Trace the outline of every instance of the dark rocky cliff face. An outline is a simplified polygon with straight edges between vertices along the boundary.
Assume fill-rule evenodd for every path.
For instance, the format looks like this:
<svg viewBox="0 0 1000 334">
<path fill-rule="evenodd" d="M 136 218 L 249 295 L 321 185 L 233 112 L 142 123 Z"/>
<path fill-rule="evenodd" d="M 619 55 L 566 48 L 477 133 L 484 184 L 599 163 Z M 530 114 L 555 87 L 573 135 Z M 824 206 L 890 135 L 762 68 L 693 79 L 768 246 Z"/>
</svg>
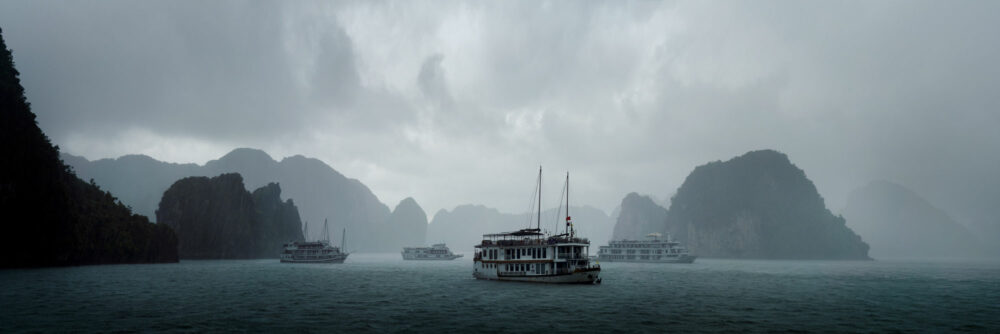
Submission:
<svg viewBox="0 0 1000 334">
<path fill-rule="evenodd" d="M 846 226 L 844 218 L 833 215 L 825 206 L 824 201 L 803 171 L 791 163 L 786 155 L 772 150 L 750 152 L 725 162 L 714 162 L 697 167 L 687 178 L 674 197 L 667 216 L 665 229 L 699 256 L 731 258 L 802 259 L 868 259 L 868 245 L 856 234 Z"/>
<path fill-rule="evenodd" d="M 871 246 L 871 256 L 877 258 L 930 258 L 953 257 L 977 257 L 986 255 L 979 240 L 963 226 L 957 223 L 945 212 L 937 208 L 916 193 L 900 185 L 886 181 L 875 181 L 851 193 L 843 213 L 849 226 L 860 234 Z"/>
<path fill-rule="evenodd" d="M 297 210 L 291 201 L 281 203 L 280 196 L 281 190 L 277 184 L 270 184 L 257 190 L 252 194 L 245 190 L 241 174 L 230 173 L 211 178 L 203 177 L 188 177 L 175 182 L 164 194 L 156 213 L 159 222 L 172 227 L 178 233 L 180 257 L 190 259 L 216 259 L 271 258 L 277 257 L 283 243 L 302 239 L 301 228 Z"/>
<path fill-rule="evenodd" d="M 298 210 L 291 197 L 282 203 L 281 198 L 281 187 L 276 183 L 270 183 L 265 186 L 255 190 L 252 194 L 257 216 L 260 221 L 260 225 L 263 232 L 258 235 L 258 242 L 264 250 L 263 257 L 274 257 L 283 249 L 282 245 L 287 242 L 298 241 L 304 241 L 302 229 L 302 224 Z"/>
<path fill-rule="evenodd" d="M 426 214 L 413 198 L 406 198 L 399 203 L 393 211 L 388 220 L 387 228 L 393 232 L 384 234 L 396 237 L 396 239 L 393 243 L 401 245 L 404 247 L 413 247 L 425 245 L 428 224 Z"/>
<path fill-rule="evenodd" d="M 629 193 L 622 201 L 614 229 L 612 240 L 628 239 L 633 240 L 642 240 L 646 234 L 657 232 L 662 233 L 666 232 L 664 224 L 667 216 L 667 210 L 654 202 L 650 197 L 639 195 L 636 193 Z"/>
<path fill-rule="evenodd" d="M 177 262 L 177 237 L 169 227 L 150 223 L 146 217 L 136 215 L 109 193 L 102 190 L 94 184 L 82 181 L 59 158 L 59 151 L 37 125 L 35 114 L 31 112 L 13 62 L 13 56 L 0 34 L 0 157 L 0 210 L 4 216 L 0 238 L 0 267 L 28 267 L 126 263 Z"/>
</svg>

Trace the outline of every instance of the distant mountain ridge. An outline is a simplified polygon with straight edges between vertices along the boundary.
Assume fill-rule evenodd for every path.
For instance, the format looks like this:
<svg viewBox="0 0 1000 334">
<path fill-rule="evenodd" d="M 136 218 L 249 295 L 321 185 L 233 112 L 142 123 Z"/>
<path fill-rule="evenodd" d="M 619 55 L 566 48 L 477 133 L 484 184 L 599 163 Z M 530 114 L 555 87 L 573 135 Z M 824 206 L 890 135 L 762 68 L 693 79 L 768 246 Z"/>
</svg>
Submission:
<svg viewBox="0 0 1000 334">
<path fill-rule="evenodd" d="M 481 240 L 483 234 L 511 231 L 529 227 L 528 222 L 533 220 L 536 214 L 521 213 L 519 214 L 503 213 L 496 209 L 480 205 L 467 204 L 458 206 L 451 211 L 442 209 L 437 212 L 428 226 L 427 235 L 427 241 L 431 243 L 446 242 L 451 249 L 467 251 L 472 250 L 474 245 Z M 570 206 L 570 213 L 578 235 L 591 240 L 591 252 L 596 254 L 597 246 L 606 244 L 612 233 L 614 222 L 604 211 L 590 206 Z M 561 210 L 557 215 L 556 208 L 541 211 L 541 228 L 550 232 L 558 228 L 561 232 L 564 228 L 564 218 Z"/>
<path fill-rule="evenodd" d="M 409 233 L 390 222 L 391 211 L 360 181 L 346 177 L 320 160 L 297 155 L 276 161 L 259 149 L 239 148 L 203 165 L 166 163 L 141 155 L 129 155 L 114 159 L 103 159 L 92 161 L 63 153 L 64 160 L 68 162 L 83 179 L 94 179 L 96 183 L 118 192 L 123 202 L 133 207 L 137 212 L 153 217 L 160 198 L 166 189 L 174 182 L 182 178 L 192 176 L 212 176 L 227 173 L 238 173 L 242 175 L 246 187 L 250 189 L 259 188 L 273 182 L 280 183 L 286 198 L 293 198 L 304 222 L 312 222 L 314 227 L 325 219 L 329 220 L 331 230 L 339 233 L 346 227 L 349 250 L 364 251 L 398 251 L 401 245 L 394 245 L 395 235 Z M 316 238 L 318 229 L 314 229 L 308 238 Z"/>
<path fill-rule="evenodd" d="M 657 232 L 661 233 L 664 232 L 664 225 L 667 215 L 667 210 L 661 206 L 652 198 L 648 196 L 644 196 L 633 192 L 626 195 L 619 207 L 619 214 L 616 218 L 612 240 L 628 239 L 633 240 L 642 240 L 647 234 Z"/>
<path fill-rule="evenodd" d="M 925 199 L 906 187 L 887 181 L 881 180 L 871 182 L 865 186 L 855 190 L 850 194 L 843 214 L 847 219 L 847 224 L 861 235 L 871 246 L 871 256 L 877 258 L 930 258 L 953 257 L 972 257 L 985 256 L 980 240 L 965 227 L 957 223 L 944 211 L 934 206 Z"/>
</svg>

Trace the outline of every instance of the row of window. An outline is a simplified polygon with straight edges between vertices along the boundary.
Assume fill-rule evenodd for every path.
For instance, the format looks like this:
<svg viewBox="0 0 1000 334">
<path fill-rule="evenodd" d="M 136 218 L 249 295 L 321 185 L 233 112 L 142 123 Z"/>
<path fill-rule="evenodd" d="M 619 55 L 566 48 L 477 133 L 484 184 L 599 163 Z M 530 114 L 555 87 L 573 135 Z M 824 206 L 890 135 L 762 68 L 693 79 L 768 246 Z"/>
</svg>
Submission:
<svg viewBox="0 0 1000 334">
<path fill-rule="evenodd" d="M 640 250 L 640 254 L 652 254 L 650 253 L 661 254 L 666 253 L 670 254 L 674 254 L 681 253 L 680 249 L 672 248 L 674 249 L 662 250 L 657 250 L 654 252 L 651 250 Z M 622 252 L 621 250 L 613 249 L 612 250 L 602 249 L 602 253 L 621 254 Z M 626 254 L 635 254 L 636 250 L 626 250 Z"/>
<path fill-rule="evenodd" d="M 506 249 L 505 251 L 506 259 L 520 259 L 522 256 L 536 258 L 547 258 L 547 248 L 516 248 L 514 249 Z"/>
<path fill-rule="evenodd" d="M 613 248 L 667 248 L 670 246 L 664 242 L 660 244 L 611 244 L 610 247 Z M 601 247 L 606 247 L 605 245 Z"/>
<path fill-rule="evenodd" d="M 498 251 L 497 249 L 490 249 L 485 251 L 485 258 L 488 259 L 497 259 Z"/>
<path fill-rule="evenodd" d="M 637 259 L 636 255 L 606 255 L 601 257 L 602 259 L 609 260 L 633 260 Z M 641 255 L 643 256 L 638 256 L 638 259 L 643 260 L 660 260 L 665 257 L 670 258 L 677 258 L 677 256 L 657 256 Z"/>
</svg>

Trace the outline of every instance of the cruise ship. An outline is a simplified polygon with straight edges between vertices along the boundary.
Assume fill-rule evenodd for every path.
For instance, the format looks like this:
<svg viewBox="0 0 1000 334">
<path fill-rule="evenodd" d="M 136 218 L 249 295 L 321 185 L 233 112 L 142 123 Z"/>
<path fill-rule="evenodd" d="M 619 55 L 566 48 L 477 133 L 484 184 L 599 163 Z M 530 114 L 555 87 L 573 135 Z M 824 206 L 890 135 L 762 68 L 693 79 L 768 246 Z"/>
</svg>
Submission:
<svg viewBox="0 0 1000 334">
<path fill-rule="evenodd" d="M 600 246 L 598 254 L 598 260 L 608 262 L 632 262 L 655 263 L 692 263 L 696 259 L 696 255 L 691 255 L 685 247 L 681 246 L 679 242 L 671 241 L 668 234 L 666 239 L 660 239 L 661 233 L 651 233 L 646 236 L 648 240 L 611 240 L 607 246 Z"/>
<path fill-rule="evenodd" d="M 475 246 L 476 250 L 473 264 L 474 270 L 473 275 L 476 279 L 491 280 L 550 283 L 573 283 L 596 284 L 601 282 L 599 264 L 593 263 L 588 256 L 590 243 L 588 239 L 576 237 L 568 210 L 568 173 L 564 189 L 567 200 L 565 224 L 565 234 L 546 234 L 540 229 L 541 207 L 540 197 L 541 193 L 541 167 L 538 182 L 538 227 L 502 233 L 484 234 L 481 243 Z"/>
<path fill-rule="evenodd" d="M 452 260 L 465 256 L 462 254 L 453 254 L 444 243 L 439 244 L 435 244 L 431 247 L 405 247 L 401 253 L 404 260 Z"/>
<path fill-rule="evenodd" d="M 324 223 L 324 233 L 327 237 L 326 240 L 309 241 L 301 242 L 293 242 L 284 244 L 284 249 L 280 255 L 280 261 L 283 263 L 343 263 L 350 254 L 343 251 L 346 232 L 346 227 L 342 235 L 341 247 L 331 246 L 329 240 L 329 233 L 326 220 Z"/>
</svg>

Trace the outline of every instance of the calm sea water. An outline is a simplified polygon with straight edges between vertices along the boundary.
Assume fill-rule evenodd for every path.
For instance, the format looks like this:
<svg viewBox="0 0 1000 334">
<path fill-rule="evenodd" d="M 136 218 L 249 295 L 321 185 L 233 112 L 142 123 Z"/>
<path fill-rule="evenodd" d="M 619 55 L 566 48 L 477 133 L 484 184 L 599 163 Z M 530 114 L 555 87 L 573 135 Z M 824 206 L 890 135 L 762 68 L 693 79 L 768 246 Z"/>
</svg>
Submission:
<svg viewBox="0 0 1000 334">
<path fill-rule="evenodd" d="M 692 265 L 665 265 L 602 263 L 602 285 L 562 286 L 473 280 L 469 258 L 447 262 L 403 262 L 397 254 L 353 254 L 345 264 L 305 265 L 279 263 L 275 260 L 217 261 L 183 261 L 179 264 L 94 266 L 0 271 L 0 332 L 39 331 L 104 331 L 399 332 L 453 332 L 540 331 L 617 333 L 678 331 L 905 331 L 930 332 L 953 331 L 1000 332 L 1000 262 L 910 262 L 752 261 L 700 259 Z"/>
</svg>

